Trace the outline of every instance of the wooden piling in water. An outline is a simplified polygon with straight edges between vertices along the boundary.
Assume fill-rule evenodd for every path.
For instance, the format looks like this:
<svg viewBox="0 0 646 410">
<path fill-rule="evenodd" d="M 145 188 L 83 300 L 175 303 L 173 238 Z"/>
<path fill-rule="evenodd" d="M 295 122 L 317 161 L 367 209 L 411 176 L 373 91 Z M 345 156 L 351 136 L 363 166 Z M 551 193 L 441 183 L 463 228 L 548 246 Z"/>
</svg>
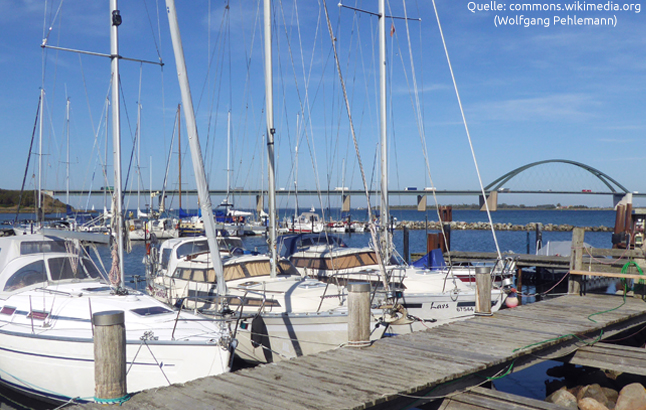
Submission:
<svg viewBox="0 0 646 410">
<path fill-rule="evenodd" d="M 487 267 L 476 267 L 476 299 L 475 297 L 476 302 L 475 311 L 476 315 L 491 315 L 491 291 L 492 287 L 491 268 Z"/>
<path fill-rule="evenodd" d="M 366 282 L 357 282 L 348 284 L 348 346 L 355 347 L 360 347 L 370 345 L 370 284 Z"/>
<path fill-rule="evenodd" d="M 577 227 L 573 228 L 572 241 L 572 247 L 570 257 L 570 271 L 574 270 L 579 271 L 582 269 L 582 261 L 584 237 L 585 232 L 583 228 Z M 570 275 L 568 279 L 568 294 L 581 294 L 581 277 L 579 276 Z"/>
<path fill-rule="evenodd" d="M 94 337 L 95 384 L 95 398 L 97 402 L 108 403 L 118 403 L 127 395 L 126 374 L 126 347 L 125 316 L 123 311 L 106 311 L 93 313 Z"/>
</svg>

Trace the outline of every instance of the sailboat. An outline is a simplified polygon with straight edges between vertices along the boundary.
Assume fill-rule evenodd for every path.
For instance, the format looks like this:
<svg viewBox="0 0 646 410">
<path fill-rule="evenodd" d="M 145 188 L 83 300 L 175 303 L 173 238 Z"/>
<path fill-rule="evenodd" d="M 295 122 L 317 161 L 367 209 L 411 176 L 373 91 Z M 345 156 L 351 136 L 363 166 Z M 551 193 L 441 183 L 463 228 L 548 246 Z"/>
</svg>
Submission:
<svg viewBox="0 0 646 410">
<path fill-rule="evenodd" d="M 113 250 L 113 266 L 107 278 L 102 276 L 92 260 L 84 254 L 79 242 L 41 234 L 0 238 L 0 383 L 15 390 L 58 403 L 95 401 L 93 325 L 93 314 L 106 311 L 123 311 L 125 317 L 127 381 L 127 393 L 188 381 L 229 371 L 231 355 L 231 333 L 226 322 L 210 321 L 187 312 L 174 310 L 149 296 L 124 286 L 123 242 L 119 105 L 119 64 L 118 31 L 121 19 L 116 0 L 110 0 L 111 34 L 113 136 L 115 158 L 115 243 L 119 246 Z M 122 396 L 112 401 L 117 402 L 128 399 Z"/>
<path fill-rule="evenodd" d="M 287 235 L 282 237 L 278 248 L 282 256 L 287 257 L 302 274 L 332 283 L 342 284 L 359 281 L 371 283 L 374 291 L 388 294 L 388 287 L 396 290 L 394 304 L 401 306 L 407 318 L 390 324 L 389 332 L 395 334 L 407 333 L 411 331 L 422 330 L 431 326 L 469 317 L 475 315 L 476 295 L 475 287 L 471 283 L 460 280 L 453 269 L 428 269 L 408 265 L 392 250 L 388 196 L 388 159 L 387 144 L 386 91 L 385 0 L 379 0 L 379 74 L 380 80 L 379 95 L 381 162 L 381 180 L 379 241 L 368 247 L 360 248 L 349 248 L 338 238 L 326 235 L 303 234 Z M 507 294 L 502 285 L 491 289 L 492 313 L 501 308 Z M 515 267 L 513 263 L 498 264 L 492 275 L 502 275 L 507 285 Z M 336 63 L 340 75 L 340 66 Z"/>
<path fill-rule="evenodd" d="M 238 295 L 237 299 L 230 299 L 230 308 L 236 307 L 240 315 L 247 314 L 241 321 L 236 334 L 237 342 L 236 355 L 250 362 L 270 362 L 336 348 L 347 342 L 348 324 L 347 290 L 343 287 L 304 277 L 297 272 L 289 261 L 278 258 L 276 251 L 276 213 L 273 140 L 274 133 L 272 99 L 270 0 L 265 0 L 265 68 L 269 176 L 269 255 L 234 254 L 221 260 L 215 238 L 215 225 L 212 218 L 204 217 L 209 252 L 199 252 L 199 240 L 178 239 L 173 246 L 161 246 L 160 262 L 152 261 L 149 293 L 171 305 L 179 301 L 208 315 L 217 309 L 213 297 L 225 287 L 228 295 Z M 173 38 L 176 59 L 190 138 L 195 173 L 197 178 L 203 217 L 209 215 L 210 200 L 202 165 L 185 65 L 178 32 Z M 377 307 L 371 311 L 370 339 L 378 339 L 384 334 L 389 321 L 398 318 L 397 312 L 390 316 L 390 309 Z M 173 32 L 178 31 L 173 0 L 166 0 Z M 386 302 L 376 298 L 374 303 Z"/>
</svg>

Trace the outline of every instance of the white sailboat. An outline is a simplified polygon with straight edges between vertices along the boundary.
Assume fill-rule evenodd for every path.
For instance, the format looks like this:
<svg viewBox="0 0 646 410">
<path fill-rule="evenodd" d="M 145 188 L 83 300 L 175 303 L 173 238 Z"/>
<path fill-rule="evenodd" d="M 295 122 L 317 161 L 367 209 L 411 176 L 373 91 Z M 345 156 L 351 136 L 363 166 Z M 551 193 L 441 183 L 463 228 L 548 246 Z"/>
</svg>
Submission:
<svg viewBox="0 0 646 410">
<path fill-rule="evenodd" d="M 111 34 L 113 133 L 115 160 L 115 218 L 118 248 L 113 250 L 113 265 L 108 279 L 102 277 L 92 260 L 84 254 L 79 243 L 44 235 L 29 235 L 0 238 L 0 383 L 22 392 L 55 402 L 95 401 L 93 325 L 93 314 L 106 311 L 123 311 L 125 316 L 127 375 L 127 393 L 188 381 L 229 371 L 231 355 L 231 334 L 225 322 L 205 321 L 202 317 L 169 308 L 148 295 L 124 287 L 123 234 L 121 199 L 121 169 L 118 77 L 119 71 L 118 26 L 122 23 L 116 0 L 110 0 Z M 110 401 L 117 402 L 128 399 L 121 396 Z"/>
<path fill-rule="evenodd" d="M 386 105 L 386 59 L 385 0 L 379 0 L 378 23 L 379 51 L 379 97 L 381 164 L 381 177 L 379 241 L 367 248 L 350 248 L 337 239 L 332 240 L 326 235 L 289 235 L 282 238 L 279 248 L 283 256 L 288 257 L 302 274 L 333 283 L 344 283 L 360 281 L 370 282 L 375 290 L 388 294 L 390 287 L 394 296 L 393 304 L 401 306 L 406 318 L 390 324 L 390 332 L 397 334 L 424 329 L 430 326 L 475 315 L 476 294 L 474 285 L 459 279 L 452 269 L 431 270 L 409 266 L 397 257 L 392 244 L 390 232 L 390 217 L 388 195 L 388 167 Z M 507 293 L 500 285 L 491 289 L 492 313 L 502 306 Z M 494 273 L 508 278 L 513 275 L 514 264 L 500 264 Z M 350 108 L 346 99 L 348 113 Z M 341 71 L 337 61 L 337 70 Z"/>
<path fill-rule="evenodd" d="M 348 326 L 347 292 L 344 287 L 302 277 L 287 260 L 279 260 L 276 250 L 276 214 L 273 139 L 274 135 L 272 101 L 271 49 L 270 0 L 265 0 L 265 37 L 267 120 L 269 179 L 269 255 L 235 255 L 221 261 L 219 253 L 212 245 L 215 241 L 214 230 L 212 218 L 205 218 L 207 237 L 211 254 L 192 252 L 199 247 L 194 239 L 182 238 L 162 247 L 159 264 L 150 268 L 153 272 L 151 293 L 159 299 L 171 304 L 181 299 L 188 306 L 208 314 L 212 310 L 213 296 L 219 288 L 226 287 L 229 295 L 238 295 L 238 302 L 231 301 L 231 308 L 236 302 L 239 313 L 254 314 L 242 320 L 236 335 L 239 343 L 235 353 L 246 360 L 256 362 L 269 362 L 327 350 L 340 346 L 347 342 Z M 183 99 L 192 140 L 197 142 L 197 149 L 191 146 L 196 174 L 202 178 L 201 159 L 191 102 L 179 35 L 173 38 Z M 389 309 L 372 309 L 371 322 L 371 339 L 380 338 L 387 327 Z M 204 179 L 203 188 L 197 184 L 204 215 L 209 215 L 210 200 Z M 175 14 L 174 0 L 166 0 L 170 16 Z M 177 31 L 177 23 L 174 17 L 170 25 Z"/>
</svg>

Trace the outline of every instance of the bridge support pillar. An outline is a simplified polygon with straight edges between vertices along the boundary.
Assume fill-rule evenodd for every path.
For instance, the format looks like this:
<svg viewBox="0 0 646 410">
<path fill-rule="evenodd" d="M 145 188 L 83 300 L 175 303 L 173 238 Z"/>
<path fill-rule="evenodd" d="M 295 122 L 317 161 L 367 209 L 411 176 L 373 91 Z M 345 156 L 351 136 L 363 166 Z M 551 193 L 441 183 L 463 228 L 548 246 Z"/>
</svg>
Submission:
<svg viewBox="0 0 646 410">
<path fill-rule="evenodd" d="M 417 210 L 421 212 L 426 212 L 427 206 L 427 197 L 424 195 L 417 195 Z"/>
<path fill-rule="evenodd" d="M 613 194 L 613 206 L 616 211 L 618 205 L 623 205 L 632 204 L 632 193 L 615 193 L 617 194 Z"/>
<path fill-rule="evenodd" d="M 259 216 L 262 213 L 260 212 L 264 210 L 264 195 L 256 195 L 256 211 Z"/>
<path fill-rule="evenodd" d="M 347 194 L 344 194 L 343 197 L 342 210 L 340 211 L 345 212 L 350 212 L 351 204 L 350 206 L 351 203 L 350 198 L 351 200 L 351 196 Z"/>
<path fill-rule="evenodd" d="M 486 203 L 490 211 L 493 211 L 491 212 L 497 211 L 497 204 L 498 192 L 496 191 L 491 191 L 487 197 L 486 199 Z M 481 212 L 486 210 L 485 205 L 485 199 L 481 194 L 479 197 L 479 202 Z"/>
</svg>

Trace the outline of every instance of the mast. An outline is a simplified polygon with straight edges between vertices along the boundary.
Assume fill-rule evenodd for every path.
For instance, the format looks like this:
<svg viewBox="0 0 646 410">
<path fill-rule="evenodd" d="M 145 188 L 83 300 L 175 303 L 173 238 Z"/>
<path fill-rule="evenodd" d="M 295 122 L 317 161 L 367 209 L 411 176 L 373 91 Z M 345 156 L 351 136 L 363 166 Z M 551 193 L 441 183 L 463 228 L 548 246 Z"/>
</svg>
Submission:
<svg viewBox="0 0 646 410">
<path fill-rule="evenodd" d="M 179 209 L 182 210 L 182 184 L 181 161 L 181 112 L 180 110 L 181 104 L 178 104 L 177 112 L 178 134 L 178 161 L 179 183 Z"/>
<path fill-rule="evenodd" d="M 138 105 L 137 120 L 137 128 L 136 132 L 137 138 L 137 171 L 138 175 L 137 182 L 137 218 L 139 218 L 139 214 L 141 213 L 140 208 L 140 182 L 141 178 L 140 155 L 141 131 L 141 110 L 140 97 L 139 99 Z"/>
<path fill-rule="evenodd" d="M 277 250 L 276 237 L 276 196 L 275 181 L 274 158 L 274 137 L 275 131 L 273 113 L 273 81 L 272 58 L 271 8 L 271 0 L 264 0 L 264 20 L 265 54 L 265 80 L 266 102 L 267 142 L 268 164 L 269 220 L 269 243 L 271 266 L 271 277 L 276 277 Z"/>
<path fill-rule="evenodd" d="M 230 175 L 231 171 L 230 160 L 230 141 L 231 137 L 230 133 L 231 117 L 231 112 L 229 109 L 227 120 L 227 184 L 226 201 L 227 205 L 229 203 L 230 187 Z"/>
<path fill-rule="evenodd" d="M 38 189 L 37 210 L 36 221 L 40 224 L 42 217 L 42 148 L 43 132 L 44 100 L 44 89 L 45 88 L 41 87 L 40 92 L 40 106 L 39 129 L 39 151 L 38 174 Z"/>
<path fill-rule="evenodd" d="M 298 213 L 299 209 L 298 202 L 298 149 L 300 134 L 299 114 L 297 112 L 296 125 L 296 136 L 295 159 L 295 174 L 294 178 L 295 196 L 295 210 L 294 219 L 298 218 Z"/>
<path fill-rule="evenodd" d="M 104 183 L 109 184 L 107 176 L 108 176 L 108 142 L 109 128 L 108 123 L 110 104 L 109 98 L 106 98 L 105 115 L 105 147 L 104 170 Z M 104 208 L 104 215 L 107 211 L 107 196 L 108 188 L 106 185 L 103 190 Z"/>
<path fill-rule="evenodd" d="M 67 138 L 66 161 L 66 204 L 70 205 L 69 204 L 70 177 L 70 117 L 70 100 L 68 97 L 66 107 L 66 134 Z"/>
<path fill-rule="evenodd" d="M 124 286 L 124 272 L 123 225 L 122 194 L 121 151 L 120 114 L 119 83 L 119 59 L 118 28 L 122 21 L 120 13 L 118 9 L 117 0 L 110 0 L 111 16 L 111 33 L 110 37 L 111 43 L 112 103 L 113 146 L 114 166 L 114 191 L 115 205 L 114 214 L 118 247 L 120 281 L 119 286 L 120 288 Z"/>
<path fill-rule="evenodd" d="M 204 168 L 201 148 L 198 137 L 192 100 L 186 67 L 174 0 L 166 0 L 166 4 L 178 78 L 181 91 L 182 104 L 183 104 L 191 154 L 202 215 L 210 253 L 217 279 L 217 295 L 226 295 L 226 284 L 224 280 L 223 269 L 216 237 L 215 223 L 209 190 Z"/>
<path fill-rule="evenodd" d="M 379 76 L 380 80 L 379 97 L 381 156 L 381 213 L 380 217 L 382 236 L 382 241 L 384 261 L 388 261 L 390 257 L 389 217 L 388 188 L 388 168 L 386 110 L 386 51 L 385 42 L 386 38 L 385 23 L 385 0 L 379 0 L 379 21 L 378 25 L 379 47 Z"/>
</svg>

